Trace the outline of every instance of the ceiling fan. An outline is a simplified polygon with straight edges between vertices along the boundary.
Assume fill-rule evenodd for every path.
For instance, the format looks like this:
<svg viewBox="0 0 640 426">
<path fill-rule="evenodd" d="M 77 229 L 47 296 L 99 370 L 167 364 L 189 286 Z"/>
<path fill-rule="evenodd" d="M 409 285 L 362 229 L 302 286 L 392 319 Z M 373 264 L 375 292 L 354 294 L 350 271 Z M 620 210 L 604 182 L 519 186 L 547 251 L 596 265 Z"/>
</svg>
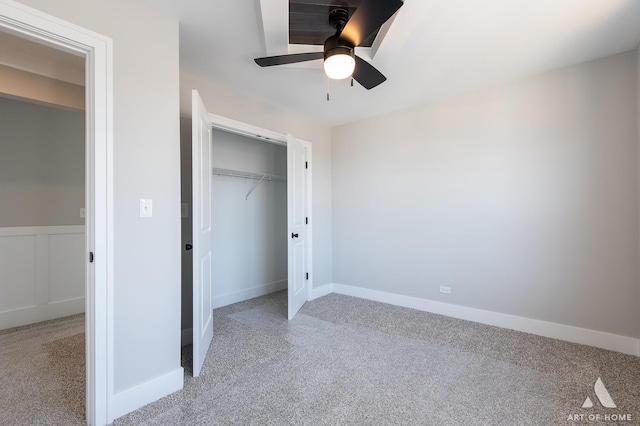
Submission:
<svg viewBox="0 0 640 426">
<path fill-rule="evenodd" d="M 403 0 L 364 0 L 349 19 L 348 11 L 344 8 L 336 7 L 329 12 L 329 22 L 337 32 L 324 41 L 324 52 L 314 52 L 282 55 L 258 58 L 254 59 L 259 66 L 264 67 L 324 59 L 324 69 L 327 76 L 333 79 L 343 79 L 350 76 L 368 90 L 373 88 L 385 81 L 386 77 L 368 62 L 354 54 L 354 49 L 380 28 L 403 4 Z"/>
</svg>

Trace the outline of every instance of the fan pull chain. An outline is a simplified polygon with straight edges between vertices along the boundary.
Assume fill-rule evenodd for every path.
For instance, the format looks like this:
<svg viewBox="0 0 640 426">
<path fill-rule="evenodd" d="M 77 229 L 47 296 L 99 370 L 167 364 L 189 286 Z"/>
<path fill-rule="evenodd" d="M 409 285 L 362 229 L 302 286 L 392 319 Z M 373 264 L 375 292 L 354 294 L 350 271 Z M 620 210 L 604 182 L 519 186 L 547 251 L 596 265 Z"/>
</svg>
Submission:
<svg viewBox="0 0 640 426">
<path fill-rule="evenodd" d="M 328 102 L 329 100 L 330 102 L 330 94 L 329 79 L 330 78 L 326 77 L 327 94 L 326 98 Z"/>
</svg>

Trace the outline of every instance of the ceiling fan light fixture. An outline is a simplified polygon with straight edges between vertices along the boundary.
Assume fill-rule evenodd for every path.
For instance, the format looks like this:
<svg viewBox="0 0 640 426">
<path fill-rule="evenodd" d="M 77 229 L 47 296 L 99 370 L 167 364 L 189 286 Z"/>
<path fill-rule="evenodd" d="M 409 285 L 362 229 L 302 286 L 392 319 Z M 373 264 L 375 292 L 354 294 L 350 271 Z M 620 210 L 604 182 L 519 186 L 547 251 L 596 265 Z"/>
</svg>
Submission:
<svg viewBox="0 0 640 426">
<path fill-rule="evenodd" d="M 355 68 L 355 62 L 353 50 L 346 47 L 336 47 L 326 52 L 324 62 L 324 69 L 327 76 L 332 79 L 344 79 L 352 76 Z"/>
</svg>

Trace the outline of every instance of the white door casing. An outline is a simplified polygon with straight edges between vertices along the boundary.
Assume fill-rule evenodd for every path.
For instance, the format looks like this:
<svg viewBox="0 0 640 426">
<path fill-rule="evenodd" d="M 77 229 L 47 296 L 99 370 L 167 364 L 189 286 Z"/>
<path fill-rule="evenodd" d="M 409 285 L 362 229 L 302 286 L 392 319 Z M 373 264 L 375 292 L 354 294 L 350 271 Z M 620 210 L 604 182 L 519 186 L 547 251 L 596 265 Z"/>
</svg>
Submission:
<svg viewBox="0 0 640 426">
<path fill-rule="evenodd" d="M 306 229 L 307 216 L 305 195 L 307 187 L 306 180 L 306 151 L 303 145 L 291 135 L 287 135 L 287 201 L 288 245 L 288 319 L 291 320 L 307 300 L 307 290 L 306 286 L 307 272 L 306 266 L 307 262 L 306 243 L 307 234 Z"/>
<path fill-rule="evenodd" d="M 198 93 L 195 89 L 192 93 L 192 156 L 193 248 L 193 376 L 198 377 L 213 337 L 212 277 L 211 267 L 212 263 L 212 218 L 211 193 L 212 173 L 211 169 L 212 143 L 212 121 Z"/>
<path fill-rule="evenodd" d="M 89 262 L 89 252 L 93 253 L 95 261 L 87 264 L 85 272 L 86 321 L 86 420 L 89 425 L 100 425 L 109 423 L 114 419 L 109 410 L 114 393 L 113 384 L 113 153 L 113 82 L 112 39 L 11 0 L 0 0 L 0 30 L 44 44 L 56 49 L 85 57 L 86 71 L 85 83 L 86 103 L 86 218 L 85 253 Z"/>
<path fill-rule="evenodd" d="M 95 261 L 86 265 L 85 278 L 86 315 L 85 319 L 86 343 L 86 418 L 88 425 L 100 425 L 109 423 L 114 419 L 109 410 L 114 393 L 113 386 L 113 59 L 113 45 L 111 39 L 14 1 L 0 0 L 0 30 L 44 44 L 54 48 L 85 57 L 86 129 L 86 216 L 85 253 L 89 262 L 89 252 L 93 253 Z"/>
</svg>

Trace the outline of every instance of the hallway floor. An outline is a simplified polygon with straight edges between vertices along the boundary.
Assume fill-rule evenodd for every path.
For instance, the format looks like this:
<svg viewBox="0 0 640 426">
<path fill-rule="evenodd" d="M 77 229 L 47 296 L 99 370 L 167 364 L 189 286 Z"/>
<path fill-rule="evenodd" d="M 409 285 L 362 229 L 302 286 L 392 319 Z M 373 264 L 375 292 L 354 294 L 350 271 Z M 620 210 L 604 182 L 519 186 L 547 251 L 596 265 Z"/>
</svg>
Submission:
<svg viewBox="0 0 640 426">
<path fill-rule="evenodd" d="M 0 425 L 85 425 L 85 327 L 84 314 L 80 314 L 26 326 L 0 331 Z"/>
</svg>

